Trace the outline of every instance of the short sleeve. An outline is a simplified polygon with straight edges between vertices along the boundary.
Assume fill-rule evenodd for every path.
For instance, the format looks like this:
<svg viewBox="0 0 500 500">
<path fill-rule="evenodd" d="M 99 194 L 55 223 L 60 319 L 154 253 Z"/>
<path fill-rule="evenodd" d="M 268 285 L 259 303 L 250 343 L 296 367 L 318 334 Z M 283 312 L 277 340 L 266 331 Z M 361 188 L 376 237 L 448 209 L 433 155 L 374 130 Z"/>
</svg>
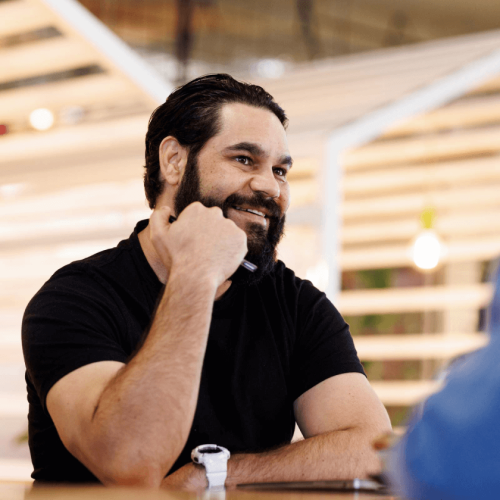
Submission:
<svg viewBox="0 0 500 500">
<path fill-rule="evenodd" d="M 317 289 L 308 281 L 303 280 L 301 284 L 297 304 L 297 329 L 292 361 L 293 373 L 292 382 L 294 399 L 319 383 L 333 376 L 345 373 L 355 372 L 364 374 L 363 368 L 360 362 L 347 324 L 338 311 L 325 294 Z"/>
<path fill-rule="evenodd" d="M 32 382 L 44 409 L 47 393 L 56 382 L 69 373 L 85 365 L 100 361 L 113 361 L 126 362 L 128 357 L 119 342 L 120 316 L 119 309 L 105 288 L 84 272 L 66 272 L 56 273 L 29 302 L 23 318 L 22 331 L 22 341 L 28 379 Z"/>
</svg>

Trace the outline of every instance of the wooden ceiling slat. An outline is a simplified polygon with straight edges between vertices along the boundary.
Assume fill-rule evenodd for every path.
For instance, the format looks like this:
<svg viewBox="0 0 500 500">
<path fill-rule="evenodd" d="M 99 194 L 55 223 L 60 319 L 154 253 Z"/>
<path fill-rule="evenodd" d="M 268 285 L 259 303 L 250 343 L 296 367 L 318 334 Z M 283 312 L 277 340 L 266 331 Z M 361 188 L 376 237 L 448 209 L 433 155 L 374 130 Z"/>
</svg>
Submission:
<svg viewBox="0 0 500 500">
<path fill-rule="evenodd" d="M 406 217 L 401 219 L 366 222 L 354 224 L 344 224 L 341 230 L 341 241 L 345 244 L 356 244 L 370 242 L 412 239 L 421 229 L 420 217 Z M 437 232 L 444 238 L 454 238 L 467 235 L 471 237 L 480 234 L 485 234 L 500 231 L 500 209 L 495 210 L 478 210 L 473 212 L 455 211 L 438 215 L 434 225 Z"/>
<path fill-rule="evenodd" d="M 466 207 L 473 209 L 500 206 L 500 173 L 496 182 L 492 180 L 485 185 L 469 187 L 469 183 L 462 187 L 455 187 L 443 190 L 433 188 L 423 192 L 420 185 L 416 186 L 416 192 L 399 195 L 389 194 L 385 196 L 367 197 L 344 200 L 341 207 L 341 212 L 346 224 L 351 220 L 371 219 L 380 217 L 399 216 L 406 214 L 411 214 L 418 216 L 430 202 L 436 210 L 464 209 Z"/>
<path fill-rule="evenodd" d="M 459 101 L 456 104 L 444 107 L 423 115 L 415 117 L 391 128 L 381 136 L 388 139 L 408 135 L 433 133 L 448 129 L 469 128 L 496 123 L 500 123 L 500 95 L 494 95 L 478 98 L 473 100 Z"/>
<path fill-rule="evenodd" d="M 370 382 L 372 387 L 384 405 L 389 406 L 411 406 L 416 404 L 440 389 L 441 385 L 435 381 L 421 380 L 419 381 L 374 381 Z"/>
<path fill-rule="evenodd" d="M 439 134 L 416 138 L 396 140 L 372 143 L 344 154 L 342 161 L 343 166 L 346 171 L 353 171 L 392 165 L 431 161 L 439 159 L 466 157 L 476 155 L 493 154 L 500 151 L 500 126 L 496 126 L 482 129 L 462 130 L 447 134 Z"/>
<path fill-rule="evenodd" d="M 0 78 L 2 83 L 8 81 L 38 76 L 85 66 L 96 63 L 97 59 L 94 51 L 79 41 L 62 37 L 56 37 L 0 50 Z"/>
<path fill-rule="evenodd" d="M 19 0 L 0 3 L 0 19 L 8 21 L 0 23 L 0 37 L 4 37 L 21 34 L 27 32 L 53 25 L 54 21 L 54 16 L 45 8 L 40 3 L 27 0 Z"/>
<path fill-rule="evenodd" d="M 360 172 L 346 172 L 342 180 L 342 189 L 345 197 L 387 193 L 391 194 L 403 190 L 420 190 L 425 193 L 438 187 L 443 189 L 453 187 L 478 184 L 488 182 L 498 182 L 500 175 L 500 156 L 477 158 L 470 160 L 452 161 L 426 164 L 417 166 L 408 165 L 376 171 Z"/>
<path fill-rule="evenodd" d="M 340 293 L 336 305 L 340 312 L 345 315 L 385 314 L 411 312 L 434 311 L 461 308 L 473 310 L 482 308 L 488 305 L 491 300 L 493 291 L 492 285 L 488 283 L 481 283 L 473 285 L 421 287 L 415 288 L 400 288 L 345 291 Z"/>
<path fill-rule="evenodd" d="M 41 157 L 64 155 L 70 158 L 80 152 L 87 153 L 93 150 L 113 149 L 118 152 L 121 147 L 130 147 L 135 144 L 143 152 L 144 139 L 148 123 L 149 115 L 140 115 L 114 120 L 92 123 L 85 123 L 78 126 L 56 129 L 41 133 L 34 132 L 5 136 L 0 143 L 0 155 L 3 161 L 7 162 L 35 160 Z M 99 82 L 104 84 L 106 80 Z"/>
<path fill-rule="evenodd" d="M 355 347 L 361 360 L 378 360 L 443 359 L 455 357 L 485 346 L 489 339 L 487 334 L 475 332 L 477 333 L 415 334 L 354 336 Z"/>
<path fill-rule="evenodd" d="M 121 100 L 128 100 L 135 102 L 139 99 L 136 87 L 124 77 L 107 74 L 100 74 L 80 77 L 38 86 L 0 92 L 0 119 L 3 123 L 18 122 L 23 115 L 28 119 L 29 114 L 35 109 L 42 107 L 50 108 L 57 111 L 65 106 L 93 106 L 98 104 L 111 106 Z"/>
<path fill-rule="evenodd" d="M 368 244 L 361 246 L 343 248 L 339 257 L 340 267 L 344 270 L 380 269 L 399 267 L 409 267 L 413 265 L 410 255 L 408 243 L 390 245 Z M 446 264 L 452 262 L 477 262 L 493 260 L 500 255 L 500 235 L 476 236 L 469 238 L 458 238 L 446 241 L 446 255 L 442 258 L 441 263 Z"/>
</svg>

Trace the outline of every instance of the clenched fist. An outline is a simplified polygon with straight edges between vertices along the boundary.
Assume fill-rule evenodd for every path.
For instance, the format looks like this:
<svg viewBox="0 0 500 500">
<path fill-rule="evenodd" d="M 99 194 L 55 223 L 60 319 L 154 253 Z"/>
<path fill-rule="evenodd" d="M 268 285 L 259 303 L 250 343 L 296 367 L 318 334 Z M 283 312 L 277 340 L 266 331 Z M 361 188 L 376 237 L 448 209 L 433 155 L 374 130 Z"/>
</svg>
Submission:
<svg viewBox="0 0 500 500">
<path fill-rule="evenodd" d="M 170 207 L 162 207 L 154 211 L 150 219 L 150 233 L 153 246 L 166 267 L 188 273 L 195 273 L 199 278 L 211 280 L 215 286 L 219 286 L 227 280 L 235 271 L 247 253 L 247 237 L 245 232 L 236 226 L 234 222 L 224 217 L 221 209 L 217 207 L 208 208 L 198 202 L 194 202 L 183 210 L 175 223 L 170 224 L 169 219 L 171 212 Z"/>
</svg>

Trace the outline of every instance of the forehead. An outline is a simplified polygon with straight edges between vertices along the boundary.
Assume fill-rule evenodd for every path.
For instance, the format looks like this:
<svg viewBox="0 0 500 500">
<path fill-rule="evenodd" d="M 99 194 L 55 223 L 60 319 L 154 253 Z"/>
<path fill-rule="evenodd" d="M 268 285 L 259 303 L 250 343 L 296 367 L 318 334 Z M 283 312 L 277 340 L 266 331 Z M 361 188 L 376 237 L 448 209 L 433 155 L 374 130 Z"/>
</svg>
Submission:
<svg viewBox="0 0 500 500">
<path fill-rule="evenodd" d="M 229 145 L 243 142 L 256 143 L 267 153 L 271 155 L 281 156 L 288 153 L 288 146 L 285 129 L 275 114 L 269 110 L 239 103 L 230 103 L 222 106 L 219 112 L 220 129 L 218 134 L 212 138 L 213 144 L 217 149 L 226 147 Z"/>
</svg>

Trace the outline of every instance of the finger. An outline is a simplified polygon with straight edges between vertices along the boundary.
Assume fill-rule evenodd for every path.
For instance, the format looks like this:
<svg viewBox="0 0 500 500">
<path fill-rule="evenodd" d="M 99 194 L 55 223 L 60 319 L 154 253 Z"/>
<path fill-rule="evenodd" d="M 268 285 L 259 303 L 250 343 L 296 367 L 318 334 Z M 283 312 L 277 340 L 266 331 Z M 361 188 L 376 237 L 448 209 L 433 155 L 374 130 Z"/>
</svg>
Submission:
<svg viewBox="0 0 500 500">
<path fill-rule="evenodd" d="M 167 206 L 162 206 L 160 209 L 160 216 L 161 220 L 164 225 L 170 225 L 170 223 L 169 219 L 172 212 L 171 208 Z"/>
</svg>

